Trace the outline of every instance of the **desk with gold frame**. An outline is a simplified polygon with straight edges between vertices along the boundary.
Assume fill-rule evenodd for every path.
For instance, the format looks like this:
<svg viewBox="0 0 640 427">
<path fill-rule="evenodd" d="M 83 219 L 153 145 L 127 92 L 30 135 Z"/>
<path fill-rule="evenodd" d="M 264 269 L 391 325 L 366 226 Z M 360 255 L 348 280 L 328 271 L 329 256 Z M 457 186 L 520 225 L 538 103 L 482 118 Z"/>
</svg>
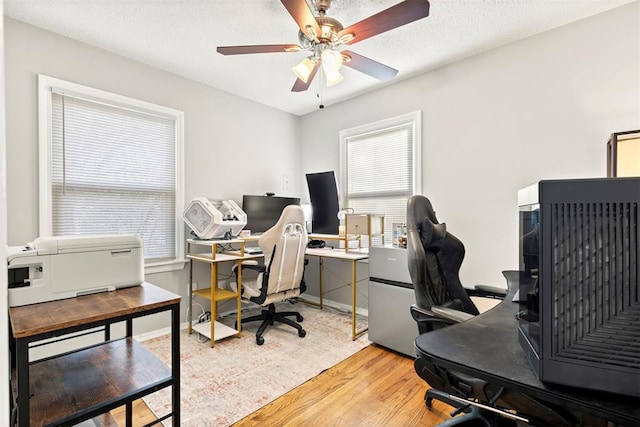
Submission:
<svg viewBox="0 0 640 427">
<path fill-rule="evenodd" d="M 368 326 L 357 330 L 356 307 L 357 286 L 356 267 L 356 262 L 368 259 L 368 253 L 351 251 L 349 252 L 337 249 L 323 248 L 307 248 L 305 254 L 309 256 L 313 256 L 318 257 L 319 263 L 319 303 L 313 302 L 299 298 L 303 302 L 323 308 L 323 266 L 324 258 L 336 259 L 344 261 L 350 261 L 351 265 L 351 312 L 352 334 L 352 341 L 368 331 Z"/>
</svg>

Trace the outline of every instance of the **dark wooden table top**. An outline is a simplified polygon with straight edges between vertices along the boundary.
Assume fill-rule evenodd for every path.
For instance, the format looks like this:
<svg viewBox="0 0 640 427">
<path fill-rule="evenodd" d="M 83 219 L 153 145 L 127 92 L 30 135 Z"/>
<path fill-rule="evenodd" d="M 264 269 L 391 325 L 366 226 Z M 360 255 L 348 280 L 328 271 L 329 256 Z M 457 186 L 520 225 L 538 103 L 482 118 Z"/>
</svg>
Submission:
<svg viewBox="0 0 640 427">
<path fill-rule="evenodd" d="M 19 339 L 57 331 L 64 329 L 134 314 L 179 303 L 180 296 L 154 285 L 145 282 L 140 285 L 121 289 L 54 301 L 9 308 L 11 326 L 14 338 Z"/>
</svg>

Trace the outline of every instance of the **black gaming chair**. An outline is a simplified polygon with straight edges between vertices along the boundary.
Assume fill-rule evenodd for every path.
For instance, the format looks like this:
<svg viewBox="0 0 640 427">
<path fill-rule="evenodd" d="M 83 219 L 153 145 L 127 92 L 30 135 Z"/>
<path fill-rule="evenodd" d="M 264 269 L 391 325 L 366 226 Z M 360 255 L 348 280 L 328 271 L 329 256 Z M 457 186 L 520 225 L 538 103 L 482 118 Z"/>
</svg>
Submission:
<svg viewBox="0 0 640 427">
<path fill-rule="evenodd" d="M 419 332 L 424 333 L 471 318 L 480 313 L 470 297 L 477 296 L 502 299 L 507 294 L 505 289 L 482 285 L 477 285 L 472 289 L 465 289 L 457 276 L 465 254 L 464 244 L 446 230 L 446 224 L 438 222 L 430 202 L 425 196 L 417 195 L 410 198 L 407 205 L 408 253 L 409 272 L 413 283 L 417 303 L 411 307 L 412 316 L 418 322 Z"/>
<path fill-rule="evenodd" d="M 454 236 L 446 231 L 446 225 L 438 222 L 430 202 L 425 196 L 415 195 L 408 200 L 406 217 L 408 231 L 407 252 L 409 272 L 413 283 L 416 300 L 416 304 L 411 307 L 411 314 L 417 323 L 420 334 L 443 328 L 469 319 L 480 313 L 469 296 L 478 296 L 503 299 L 506 294 L 504 289 L 478 285 L 473 289 L 464 288 L 457 275 L 465 254 L 464 245 Z M 465 414 L 446 421 L 439 426 L 465 425 L 470 426 L 515 426 L 515 422 L 493 411 L 472 406 L 455 399 L 472 399 L 491 408 L 510 409 L 522 414 L 533 414 L 535 419 L 544 420 L 542 425 L 571 426 L 565 418 L 535 399 L 455 371 L 442 369 L 425 359 L 417 357 L 414 364 L 417 373 L 432 387 L 425 393 L 425 403 L 429 409 L 434 398 L 455 407 L 452 416 L 465 412 Z"/>
</svg>

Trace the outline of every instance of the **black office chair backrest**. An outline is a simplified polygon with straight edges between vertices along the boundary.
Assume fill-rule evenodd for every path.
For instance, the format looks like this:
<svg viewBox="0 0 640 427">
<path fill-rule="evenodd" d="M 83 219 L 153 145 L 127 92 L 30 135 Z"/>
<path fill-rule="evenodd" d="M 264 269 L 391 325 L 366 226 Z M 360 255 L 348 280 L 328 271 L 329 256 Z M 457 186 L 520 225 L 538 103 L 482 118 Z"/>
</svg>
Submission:
<svg viewBox="0 0 640 427">
<path fill-rule="evenodd" d="M 438 222 L 430 201 L 422 195 L 414 195 L 408 199 L 406 216 L 408 233 L 407 248 L 408 266 L 413 285 L 416 298 L 416 305 L 420 308 L 429 310 L 432 306 L 446 306 L 475 315 L 480 313 L 467 294 L 459 279 L 459 270 L 464 258 L 465 250 L 462 242 L 446 230 L 446 225 Z"/>
</svg>

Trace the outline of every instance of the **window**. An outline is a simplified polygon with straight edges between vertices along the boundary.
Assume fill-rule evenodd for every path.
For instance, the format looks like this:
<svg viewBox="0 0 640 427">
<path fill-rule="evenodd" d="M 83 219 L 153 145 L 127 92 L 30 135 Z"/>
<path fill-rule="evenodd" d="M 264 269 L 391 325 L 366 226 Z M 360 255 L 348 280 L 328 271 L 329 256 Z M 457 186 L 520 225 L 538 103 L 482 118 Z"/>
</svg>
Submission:
<svg viewBox="0 0 640 427">
<path fill-rule="evenodd" d="M 385 215 L 385 241 L 391 242 L 392 223 L 405 223 L 407 199 L 412 195 L 420 193 L 421 177 L 420 149 L 421 145 L 421 115 L 419 111 L 413 113 L 341 131 L 340 135 L 341 147 L 341 171 L 342 207 L 352 209 L 357 213 L 373 213 Z"/>
<path fill-rule="evenodd" d="M 182 162 L 183 112 L 41 75 L 39 79 L 40 171 L 40 235 L 138 234 L 144 241 L 145 273 L 151 273 L 183 268 L 184 249 L 181 213 L 183 206 Z"/>
</svg>

